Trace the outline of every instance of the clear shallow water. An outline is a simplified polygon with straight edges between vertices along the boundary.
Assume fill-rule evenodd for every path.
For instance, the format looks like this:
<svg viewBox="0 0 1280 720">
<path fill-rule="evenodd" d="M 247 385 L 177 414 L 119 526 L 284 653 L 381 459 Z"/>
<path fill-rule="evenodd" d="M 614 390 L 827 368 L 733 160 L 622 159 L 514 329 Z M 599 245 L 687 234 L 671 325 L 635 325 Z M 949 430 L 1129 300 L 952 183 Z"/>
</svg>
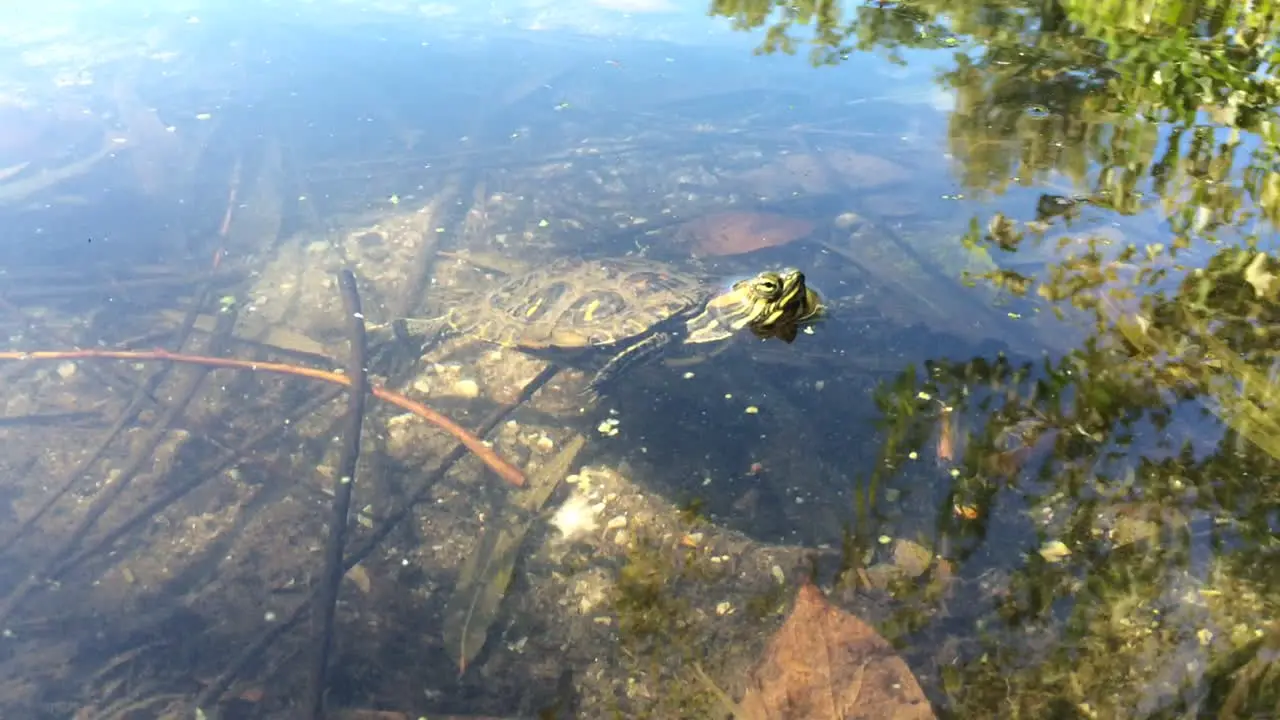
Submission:
<svg viewBox="0 0 1280 720">
<path fill-rule="evenodd" d="M 600 401 L 584 401 L 577 359 L 488 436 L 495 450 L 536 478 L 550 466 L 551 494 L 509 489 L 472 459 L 435 477 L 452 440 L 410 416 L 370 404 L 352 508 L 351 553 L 369 547 L 341 587 L 326 687 L 329 707 L 419 714 L 721 717 L 723 708 L 692 669 L 695 664 L 735 698 L 808 567 L 833 601 L 892 640 L 939 714 L 961 717 L 1219 712 L 1237 687 L 1266 707 L 1270 667 L 1260 660 L 1273 596 L 1264 556 L 1274 520 L 1270 369 L 1274 260 L 1231 248 L 1273 245 L 1265 122 L 1244 111 L 1266 91 L 1227 73 L 1182 127 L 1172 95 L 1142 96 L 1141 68 L 1103 59 L 1095 17 L 1082 14 L 1048 40 L 1008 17 L 976 21 L 965 4 L 936 9 L 948 22 L 886 10 L 860 17 L 864 51 L 844 47 L 815 69 L 804 55 L 753 55 L 764 33 L 735 31 L 700 7 L 502 4 L 471 12 L 443 4 L 277 3 L 250 13 L 197 4 L 155 12 L 123 5 L 52 5 L 41 15 L 6 10 L 0 116 L 0 247 L 8 351 L 120 347 L 154 355 L 118 362 L 74 356 L 6 365 L 3 539 L 6 717 L 169 717 L 198 705 L 235 717 L 283 717 L 306 712 L 320 622 L 303 612 L 321 581 L 343 410 L 310 381 L 152 362 L 193 322 L 185 352 L 339 368 L 348 352 L 338 270 L 354 273 L 370 327 L 373 378 L 473 428 L 541 370 L 541 360 L 491 343 L 492 314 L 417 353 L 385 354 L 388 321 L 529 300 L 495 290 L 556 258 L 638 259 L 715 288 L 766 268 L 800 267 L 831 307 L 826 320 L 789 343 L 749 338 L 710 348 L 688 347 L 625 375 Z M 1222 66 L 1212 39 L 1182 44 L 1123 31 L 1105 42 Z M 587 444 L 566 470 L 554 458 L 578 434 Z M 209 337 L 233 313 L 238 324 L 220 348 Z"/>
</svg>

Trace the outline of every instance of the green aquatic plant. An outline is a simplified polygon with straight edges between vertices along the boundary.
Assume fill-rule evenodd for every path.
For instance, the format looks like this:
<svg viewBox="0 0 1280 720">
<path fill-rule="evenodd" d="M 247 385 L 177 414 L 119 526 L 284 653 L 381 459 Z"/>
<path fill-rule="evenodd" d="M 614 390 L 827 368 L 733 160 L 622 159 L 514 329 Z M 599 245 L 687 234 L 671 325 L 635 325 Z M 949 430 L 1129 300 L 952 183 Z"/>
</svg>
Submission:
<svg viewBox="0 0 1280 720">
<path fill-rule="evenodd" d="M 721 701 L 699 678 L 700 664 L 708 661 L 706 643 L 710 633 L 696 607 L 693 599 L 697 590 L 713 586 L 723 575 L 723 570 L 698 549 L 664 543 L 660 539 L 642 533 L 633 539 L 617 576 L 613 597 L 624 661 L 633 680 L 643 678 L 650 695 L 629 697 L 618 710 L 620 717 L 652 717 L 713 718 Z M 710 657 L 717 662 L 722 658 Z"/>
</svg>

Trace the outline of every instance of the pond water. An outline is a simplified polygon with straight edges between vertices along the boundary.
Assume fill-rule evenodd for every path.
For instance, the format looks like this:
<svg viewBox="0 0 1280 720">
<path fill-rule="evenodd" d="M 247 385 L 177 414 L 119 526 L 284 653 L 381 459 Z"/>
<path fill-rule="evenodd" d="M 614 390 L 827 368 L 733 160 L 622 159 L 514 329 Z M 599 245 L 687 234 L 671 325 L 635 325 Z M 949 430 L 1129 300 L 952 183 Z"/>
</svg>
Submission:
<svg viewBox="0 0 1280 720">
<path fill-rule="evenodd" d="M 246 8 L 194 1 L 168 5 L 60 1 L 0 12 L 0 315 L 5 334 L 0 452 L 0 715 L 4 718 L 434 718 L 1273 717 L 1277 706 L 1277 371 L 1277 90 L 1271 10 L 1222 2 L 847 3 L 639 0 L 506 1 L 482 4 L 281 0 Z"/>
</svg>

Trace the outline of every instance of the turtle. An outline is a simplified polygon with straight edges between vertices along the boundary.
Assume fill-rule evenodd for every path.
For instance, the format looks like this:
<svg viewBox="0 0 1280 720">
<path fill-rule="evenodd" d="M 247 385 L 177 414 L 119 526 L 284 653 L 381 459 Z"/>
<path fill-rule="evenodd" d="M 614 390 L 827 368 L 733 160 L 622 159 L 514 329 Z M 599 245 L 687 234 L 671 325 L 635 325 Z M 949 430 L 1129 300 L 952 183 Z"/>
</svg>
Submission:
<svg viewBox="0 0 1280 720">
<path fill-rule="evenodd" d="M 731 283 L 720 283 L 673 265 L 637 257 L 610 258 L 563 258 L 509 277 L 487 292 L 472 293 L 437 318 L 402 318 L 392 325 L 402 339 L 467 333 L 487 342 L 514 349 L 552 362 L 595 371 L 584 392 L 592 396 L 629 369 L 660 355 L 672 346 L 714 343 L 729 339 L 745 328 L 760 338 L 778 338 L 790 344 L 801 328 L 819 319 L 825 309 L 821 298 L 798 269 L 766 270 Z"/>
</svg>

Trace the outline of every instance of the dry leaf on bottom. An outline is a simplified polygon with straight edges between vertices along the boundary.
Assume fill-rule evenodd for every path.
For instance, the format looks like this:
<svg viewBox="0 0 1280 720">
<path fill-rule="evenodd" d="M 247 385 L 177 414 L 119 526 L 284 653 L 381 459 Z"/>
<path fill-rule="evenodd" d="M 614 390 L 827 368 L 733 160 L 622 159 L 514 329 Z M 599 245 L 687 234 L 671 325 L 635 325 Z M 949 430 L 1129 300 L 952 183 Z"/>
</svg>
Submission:
<svg viewBox="0 0 1280 720">
<path fill-rule="evenodd" d="M 478 547 L 468 556 L 461 569 L 456 587 L 445 608 L 443 637 L 446 649 L 457 664 L 460 676 L 479 654 L 498 615 L 517 564 L 525 537 L 537 515 L 571 468 L 586 442 L 585 436 L 576 435 L 530 479 L 528 487 L 510 496 L 511 506 L 500 516 L 494 519 L 480 539 Z"/>
<path fill-rule="evenodd" d="M 738 709 L 738 720 L 922 720 L 936 718 L 914 675 L 888 642 L 866 623 L 830 604 L 819 589 L 807 583 L 800 588 L 790 617 L 769 641 L 762 659 L 752 671 L 747 691 Z"/>
<path fill-rule="evenodd" d="M 711 214 L 682 224 L 677 232 L 676 242 L 687 245 L 698 254 L 712 256 L 730 256 L 788 244 L 809 235 L 816 226 L 812 221 L 770 213 L 736 211 Z"/>
</svg>

